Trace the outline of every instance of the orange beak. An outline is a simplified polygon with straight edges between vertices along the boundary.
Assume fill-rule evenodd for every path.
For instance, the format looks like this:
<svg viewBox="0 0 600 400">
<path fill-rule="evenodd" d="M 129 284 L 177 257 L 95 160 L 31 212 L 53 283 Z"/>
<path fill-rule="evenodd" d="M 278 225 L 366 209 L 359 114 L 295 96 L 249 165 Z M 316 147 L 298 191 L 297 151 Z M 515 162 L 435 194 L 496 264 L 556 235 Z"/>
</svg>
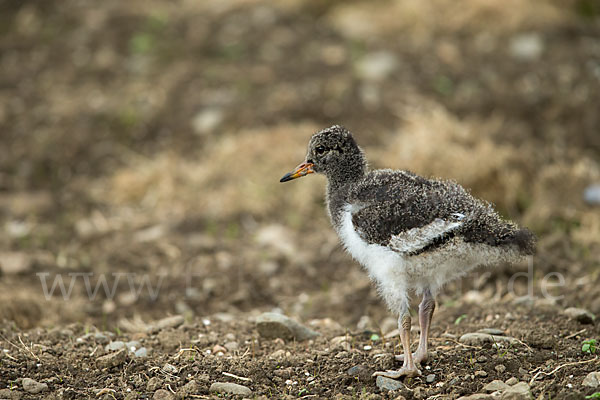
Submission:
<svg viewBox="0 0 600 400">
<path fill-rule="evenodd" d="M 296 167 L 294 171 L 290 172 L 283 176 L 280 180 L 280 182 L 285 182 L 304 176 L 309 174 L 314 173 L 313 166 L 315 164 L 309 163 L 303 163 Z"/>
</svg>

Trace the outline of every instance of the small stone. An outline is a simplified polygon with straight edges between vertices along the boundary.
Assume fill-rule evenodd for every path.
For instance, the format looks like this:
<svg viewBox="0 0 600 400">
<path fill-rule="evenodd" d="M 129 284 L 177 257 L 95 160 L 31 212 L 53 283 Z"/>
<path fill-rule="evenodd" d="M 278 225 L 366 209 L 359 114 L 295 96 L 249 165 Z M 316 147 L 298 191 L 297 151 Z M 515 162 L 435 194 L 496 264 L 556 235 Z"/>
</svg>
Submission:
<svg viewBox="0 0 600 400">
<path fill-rule="evenodd" d="M 227 349 L 224 347 L 217 344 L 218 345 L 213 346 L 212 350 L 212 354 L 218 355 L 222 355 L 227 352 Z"/>
<path fill-rule="evenodd" d="M 304 326 L 284 315 L 280 314 L 267 312 L 260 315 L 256 321 L 256 326 L 259 333 L 263 338 L 270 339 L 281 338 L 285 340 L 293 340 L 302 341 L 320 336 L 318 335 L 320 334 Z"/>
<path fill-rule="evenodd" d="M 154 394 L 152 398 L 154 399 L 152 400 L 174 400 L 175 398 L 172 393 L 167 390 L 163 389 L 158 389 Z"/>
<path fill-rule="evenodd" d="M 45 391 L 49 389 L 48 388 L 47 384 L 38 382 L 30 378 L 24 378 L 22 382 L 23 389 L 28 393 L 37 394 Z"/>
<path fill-rule="evenodd" d="M 529 386 L 526 382 L 520 382 L 515 385 L 510 387 L 505 391 L 501 395 L 500 400 L 530 400 L 532 397 Z"/>
<path fill-rule="evenodd" d="M 224 344 L 225 349 L 226 349 L 231 352 L 235 351 L 239 349 L 239 345 L 238 342 L 234 341 L 232 341 Z"/>
<path fill-rule="evenodd" d="M 123 364 L 125 361 L 127 356 L 127 352 L 124 348 L 120 350 L 115 352 L 113 352 L 108 354 L 97 358 L 96 363 L 99 368 L 109 368 L 117 366 Z"/>
<path fill-rule="evenodd" d="M 287 356 L 287 352 L 285 350 L 281 349 L 279 349 L 270 354 L 269 358 L 274 359 L 282 359 L 286 357 Z"/>
<path fill-rule="evenodd" d="M 595 319 L 595 315 L 587 310 L 580 308 L 570 307 L 566 309 L 565 308 L 564 313 L 571 318 L 574 319 L 583 324 L 592 324 Z"/>
<path fill-rule="evenodd" d="M 503 391 L 509 388 L 509 385 L 500 380 L 493 380 L 493 381 L 485 385 L 483 389 L 487 392 L 490 392 Z"/>
<path fill-rule="evenodd" d="M 352 376 L 357 377 L 361 380 L 365 380 L 366 381 L 370 379 L 371 375 L 371 370 L 363 365 L 359 364 L 348 369 L 347 371 L 348 375 Z"/>
<path fill-rule="evenodd" d="M 589 204 L 590 205 L 600 205 L 600 184 L 593 184 L 585 188 L 583 196 L 585 202 Z"/>
<path fill-rule="evenodd" d="M 178 397 L 185 399 L 190 398 L 191 398 L 191 396 L 199 393 L 201 389 L 201 386 L 195 380 L 191 380 L 191 381 L 187 383 L 177 391 Z"/>
<path fill-rule="evenodd" d="M 540 57 L 544 50 L 544 42 L 542 37 L 537 33 L 526 33 L 524 34 L 520 34 L 513 37 L 510 43 L 510 53 L 514 58 L 525 61 L 535 60 Z"/>
<path fill-rule="evenodd" d="M 252 391 L 248 387 L 241 385 L 233 383 L 215 382 L 209 387 L 209 392 L 214 393 L 227 393 L 237 395 L 248 396 L 252 395 Z"/>
<path fill-rule="evenodd" d="M 502 336 L 504 335 L 504 331 L 500 329 L 494 328 L 484 328 L 479 330 L 476 332 L 483 333 L 484 333 L 492 335 Z"/>
<path fill-rule="evenodd" d="M 129 350 L 128 351 L 135 353 L 134 352 L 141 347 L 141 343 L 140 342 L 136 340 L 132 340 L 125 343 L 125 347 Z"/>
<path fill-rule="evenodd" d="M 435 381 L 436 375 L 434 374 L 430 374 L 426 376 L 426 382 L 429 383 L 433 383 Z"/>
<path fill-rule="evenodd" d="M 482 333 L 468 333 L 463 335 L 459 338 L 459 342 L 469 345 L 480 345 L 486 343 L 502 343 L 517 344 L 518 340 L 514 338 L 506 336 L 501 336 Z"/>
<path fill-rule="evenodd" d="M 33 263 L 31 257 L 27 254 L 23 252 L 2 252 L 0 255 L 0 272 L 7 274 L 18 274 L 23 273 L 27 271 L 32 267 Z"/>
<path fill-rule="evenodd" d="M 105 334 L 98 332 L 94 334 L 93 337 L 95 341 L 101 344 L 104 344 L 109 343 L 110 339 Z"/>
<path fill-rule="evenodd" d="M 377 376 L 376 380 L 376 384 L 379 389 L 386 392 L 401 389 L 405 386 L 402 383 L 402 382 L 389 378 L 382 376 Z"/>
<path fill-rule="evenodd" d="M 511 386 L 516 384 L 517 382 L 518 384 L 518 379 L 516 377 L 512 377 L 507 380 L 506 379 L 506 384 Z"/>
<path fill-rule="evenodd" d="M 485 363 L 488 360 L 486 356 L 482 355 L 476 358 L 477 362 L 481 363 Z"/>
<path fill-rule="evenodd" d="M 0 389 L 0 399 L 13 400 L 19 400 L 23 397 L 23 393 L 17 390 L 5 389 Z"/>
<path fill-rule="evenodd" d="M 496 365 L 494 368 L 497 372 L 501 374 L 505 372 L 506 371 L 506 367 L 504 365 L 500 364 L 501 365 Z"/>
<path fill-rule="evenodd" d="M 600 372 L 590 372 L 584 379 L 582 383 L 583 387 L 584 386 L 595 388 L 600 387 Z"/>
<path fill-rule="evenodd" d="M 482 370 L 479 370 L 475 372 L 475 376 L 480 377 L 486 377 L 488 376 L 487 372 Z"/>
<path fill-rule="evenodd" d="M 148 381 L 146 386 L 146 390 L 150 392 L 153 392 L 160 388 L 162 386 L 162 382 L 160 378 L 156 377 L 151 377 Z"/>
<path fill-rule="evenodd" d="M 168 328 L 175 328 L 183 324 L 184 320 L 183 316 L 177 315 L 170 317 L 164 318 L 158 321 L 149 328 L 149 332 L 156 332 Z"/>
<path fill-rule="evenodd" d="M 116 351 L 125 348 L 125 343 L 122 341 L 114 341 L 105 346 L 105 350 L 108 351 Z"/>
<path fill-rule="evenodd" d="M 489 394 L 477 393 L 468 396 L 464 396 L 457 399 L 458 400 L 490 400 L 495 398 L 491 395 Z"/>
<path fill-rule="evenodd" d="M 146 358 L 148 355 L 148 351 L 145 347 L 141 347 L 134 352 L 134 356 L 137 358 Z"/>
<path fill-rule="evenodd" d="M 178 368 L 171 364 L 167 363 L 163 366 L 162 370 L 163 372 L 171 374 L 175 374 L 178 372 Z"/>
</svg>

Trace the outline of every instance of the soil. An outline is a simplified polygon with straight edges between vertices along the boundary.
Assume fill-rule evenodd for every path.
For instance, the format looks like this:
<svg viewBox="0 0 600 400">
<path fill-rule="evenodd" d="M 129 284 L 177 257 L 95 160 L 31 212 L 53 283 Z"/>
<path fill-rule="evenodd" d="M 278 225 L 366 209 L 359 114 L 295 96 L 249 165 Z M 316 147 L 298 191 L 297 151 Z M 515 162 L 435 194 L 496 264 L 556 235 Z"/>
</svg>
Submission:
<svg viewBox="0 0 600 400">
<path fill-rule="evenodd" d="M 457 398 L 481 392 L 493 380 L 526 382 L 534 399 L 583 398 L 600 390 L 582 384 L 589 372 L 600 371 L 600 354 L 582 351 L 583 340 L 600 339 L 598 323 L 569 317 L 564 310 L 574 306 L 600 315 L 600 211 L 582 198 L 585 188 L 600 182 L 600 47 L 600 11 L 593 1 L 510 2 L 507 6 L 472 0 L 460 9 L 451 1 L 412 2 L 287 0 L 275 3 L 252 0 L 190 2 L 73 0 L 60 2 L 0 1 L 0 342 L 0 398 L 105 399 L 227 397 L 208 391 L 214 382 L 233 382 L 252 389 L 252 398 Z M 417 378 L 404 379 L 402 388 L 388 393 L 378 387 L 372 372 L 399 366 L 392 355 L 402 351 L 392 318 L 362 269 L 340 247 L 323 208 L 324 179 L 311 176 L 281 186 L 279 178 L 302 161 L 310 134 L 336 122 L 351 128 L 374 167 L 410 168 L 417 173 L 455 179 L 480 197 L 494 203 L 503 215 L 531 228 L 539 238 L 537 256 L 521 264 L 484 270 L 448 285 L 438 297 L 430 336 L 433 355 Z M 297 342 L 262 338 L 255 327 L 256 316 L 269 311 L 283 312 L 320 333 L 317 339 Z M 511 345 L 462 343 L 461 335 L 492 327 L 517 340 Z M 147 350 L 145 358 L 104 349 L 109 341 L 134 341 Z M 27 377 L 47 386 L 38 394 L 24 389 Z M 160 327 L 156 322 L 170 316 L 182 316 L 183 323 Z"/>
</svg>

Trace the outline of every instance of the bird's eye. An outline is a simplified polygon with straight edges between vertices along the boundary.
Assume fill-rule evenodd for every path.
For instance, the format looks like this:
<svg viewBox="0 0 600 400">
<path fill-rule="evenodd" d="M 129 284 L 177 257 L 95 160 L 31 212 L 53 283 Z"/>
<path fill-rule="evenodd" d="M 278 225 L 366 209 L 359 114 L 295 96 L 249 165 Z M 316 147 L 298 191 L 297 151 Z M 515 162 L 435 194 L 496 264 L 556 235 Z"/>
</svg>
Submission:
<svg viewBox="0 0 600 400">
<path fill-rule="evenodd" d="M 317 146 L 315 150 L 317 154 L 320 154 L 318 155 L 325 153 L 326 149 L 324 146 Z"/>
</svg>

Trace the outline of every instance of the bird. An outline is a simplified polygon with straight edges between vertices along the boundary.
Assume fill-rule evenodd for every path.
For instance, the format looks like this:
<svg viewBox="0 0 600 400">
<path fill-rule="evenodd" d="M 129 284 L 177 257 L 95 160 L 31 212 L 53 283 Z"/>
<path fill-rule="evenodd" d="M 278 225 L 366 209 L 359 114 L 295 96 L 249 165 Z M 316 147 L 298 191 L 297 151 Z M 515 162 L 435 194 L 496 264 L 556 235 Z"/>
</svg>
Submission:
<svg viewBox="0 0 600 400">
<path fill-rule="evenodd" d="M 455 181 L 423 177 L 407 170 L 369 169 L 364 152 L 357 144 L 351 132 L 338 124 L 312 134 L 305 160 L 293 170 L 282 177 L 279 182 L 286 182 L 314 173 L 323 174 L 327 177 L 326 208 L 333 227 L 347 252 L 364 267 L 391 312 L 397 315 L 403 354 L 394 357 L 403 363 L 398 370 L 377 371 L 373 374 L 395 379 L 422 375 L 419 367 L 429 359 L 428 344 L 429 329 L 436 304 L 436 296 L 446 283 L 465 275 L 476 267 L 517 261 L 535 253 L 536 238 L 532 232 L 500 217 L 491 203 L 476 198 Z M 410 348 L 410 332 L 411 328 L 410 297 L 413 293 L 422 297 L 418 310 L 420 333 L 418 347 L 413 354 Z"/>
</svg>

